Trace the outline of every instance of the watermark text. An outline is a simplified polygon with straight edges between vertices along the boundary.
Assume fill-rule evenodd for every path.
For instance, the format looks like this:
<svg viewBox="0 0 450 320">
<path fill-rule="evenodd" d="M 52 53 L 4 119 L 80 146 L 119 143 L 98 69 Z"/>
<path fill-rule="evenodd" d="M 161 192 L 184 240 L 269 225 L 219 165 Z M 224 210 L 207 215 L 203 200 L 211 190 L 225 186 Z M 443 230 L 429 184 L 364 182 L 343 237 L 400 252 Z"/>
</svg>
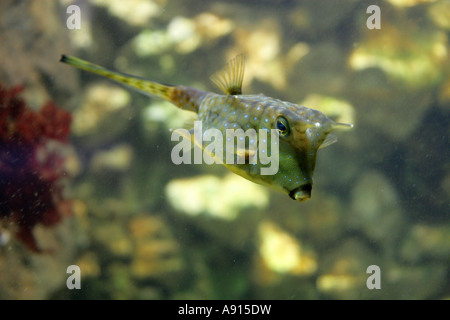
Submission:
<svg viewBox="0 0 450 320">
<path fill-rule="evenodd" d="M 192 133 L 186 129 L 177 129 L 172 132 L 171 140 L 180 142 L 172 148 L 171 156 L 172 162 L 177 165 L 182 164 L 200 164 L 204 163 L 209 164 L 224 164 L 224 158 L 227 165 L 238 164 L 260 164 L 260 171 L 261 175 L 273 175 L 277 173 L 279 168 L 279 135 L 278 130 L 274 129 L 270 130 L 270 139 L 268 129 L 261 129 L 257 131 L 251 128 L 245 131 L 241 129 L 225 129 L 225 140 L 222 131 L 214 128 L 203 130 L 201 121 L 194 121 L 193 138 Z M 195 146 L 201 146 L 193 149 L 193 162 L 192 159 L 192 140 Z M 211 142 L 204 147 L 205 142 Z"/>
</svg>

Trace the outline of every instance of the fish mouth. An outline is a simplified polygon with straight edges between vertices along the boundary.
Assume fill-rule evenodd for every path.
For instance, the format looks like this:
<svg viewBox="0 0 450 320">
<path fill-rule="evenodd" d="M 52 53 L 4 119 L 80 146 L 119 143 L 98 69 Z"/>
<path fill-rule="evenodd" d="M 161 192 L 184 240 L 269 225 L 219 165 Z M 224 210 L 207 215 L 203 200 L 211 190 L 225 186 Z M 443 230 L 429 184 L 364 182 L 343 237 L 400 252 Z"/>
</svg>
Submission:
<svg viewBox="0 0 450 320">
<path fill-rule="evenodd" d="M 290 191 L 289 196 L 293 199 L 302 202 L 307 200 L 311 198 L 311 194 L 312 186 L 311 184 L 306 184 L 304 185 L 303 185 Z"/>
</svg>

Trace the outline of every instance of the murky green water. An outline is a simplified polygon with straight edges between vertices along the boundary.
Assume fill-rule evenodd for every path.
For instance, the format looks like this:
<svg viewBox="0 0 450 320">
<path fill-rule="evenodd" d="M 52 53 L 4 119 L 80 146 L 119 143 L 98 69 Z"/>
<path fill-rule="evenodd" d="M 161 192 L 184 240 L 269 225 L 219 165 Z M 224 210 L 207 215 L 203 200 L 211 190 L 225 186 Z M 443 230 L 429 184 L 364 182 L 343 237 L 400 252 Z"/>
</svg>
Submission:
<svg viewBox="0 0 450 320">
<path fill-rule="evenodd" d="M 450 90 L 449 39 L 450 3 L 444 0 L 328 1 L 260 0 L 242 1 L 150 0 L 118 1 L 2 1 L 0 5 L 1 68 L 0 81 L 5 89 L 18 85 L 25 87 L 19 96 L 35 111 L 49 100 L 72 114 L 69 141 L 61 143 L 45 136 L 33 155 L 40 165 L 14 166 L 11 155 L 16 145 L 11 132 L 32 132 L 38 120 L 31 117 L 20 126 L 2 112 L 10 102 L 2 92 L 0 111 L 0 157 L 1 219 L 0 230 L 0 299 L 449 299 L 450 227 L 449 221 L 450 169 L 448 156 Z M 338 142 L 318 152 L 311 200 L 301 203 L 290 199 L 287 195 L 243 179 L 219 165 L 174 164 L 170 158 L 174 145 L 170 129 L 182 128 L 193 116 L 168 103 L 144 96 L 98 77 L 59 63 L 60 54 L 70 54 L 118 71 L 169 84 L 192 86 L 202 90 L 220 92 L 208 78 L 234 56 L 245 53 L 244 94 L 263 94 L 316 109 L 339 122 L 355 124 L 353 129 L 336 131 Z M 50 181 L 51 173 L 61 173 L 48 189 L 54 196 L 49 201 L 62 221 L 49 222 L 41 201 L 27 210 L 21 210 L 46 190 L 19 178 L 24 170 L 37 171 L 41 181 Z M 19 228 L 30 230 L 41 253 L 32 252 L 28 242 L 18 237 Z M 44 161 L 49 154 L 61 159 L 50 165 Z M 51 129 L 62 121 L 47 115 Z M 55 196 L 57 186 L 63 190 L 60 198 Z M 44 218 L 36 218 L 38 207 Z"/>
</svg>

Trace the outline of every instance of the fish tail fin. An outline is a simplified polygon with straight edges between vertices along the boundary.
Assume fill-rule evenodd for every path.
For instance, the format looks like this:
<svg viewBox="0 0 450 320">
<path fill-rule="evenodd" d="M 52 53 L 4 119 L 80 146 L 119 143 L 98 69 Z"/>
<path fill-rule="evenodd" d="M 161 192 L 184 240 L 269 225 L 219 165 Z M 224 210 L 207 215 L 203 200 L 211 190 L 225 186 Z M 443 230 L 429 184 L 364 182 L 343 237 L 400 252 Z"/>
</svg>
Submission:
<svg viewBox="0 0 450 320">
<path fill-rule="evenodd" d="M 72 66 L 113 80 L 147 95 L 155 96 L 163 99 L 171 101 L 171 98 L 175 89 L 175 86 L 166 85 L 122 73 L 109 70 L 101 66 L 97 65 L 76 57 L 66 55 L 62 55 L 60 62 L 68 64 Z"/>
<path fill-rule="evenodd" d="M 176 86 L 166 85 L 134 76 L 109 70 L 101 66 L 97 65 L 76 57 L 66 55 L 62 55 L 60 62 L 68 64 L 72 66 L 98 75 L 103 76 L 120 83 L 126 86 L 138 91 L 143 94 L 157 97 L 169 101 L 181 109 L 197 112 L 202 99 L 206 94 L 206 92 L 190 87 L 184 86 Z"/>
</svg>

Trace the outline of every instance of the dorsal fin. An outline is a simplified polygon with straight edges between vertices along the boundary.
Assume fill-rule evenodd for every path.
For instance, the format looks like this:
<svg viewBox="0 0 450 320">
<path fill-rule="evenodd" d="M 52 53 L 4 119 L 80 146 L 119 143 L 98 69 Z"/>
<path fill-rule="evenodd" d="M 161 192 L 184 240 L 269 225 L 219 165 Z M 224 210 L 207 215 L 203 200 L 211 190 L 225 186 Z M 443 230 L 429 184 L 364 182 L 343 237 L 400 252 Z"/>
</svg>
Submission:
<svg viewBox="0 0 450 320">
<path fill-rule="evenodd" d="M 237 95 L 242 93 L 242 85 L 244 73 L 245 65 L 244 54 L 240 54 L 234 58 L 221 70 L 212 75 L 211 79 L 224 93 L 232 95 Z"/>
</svg>

